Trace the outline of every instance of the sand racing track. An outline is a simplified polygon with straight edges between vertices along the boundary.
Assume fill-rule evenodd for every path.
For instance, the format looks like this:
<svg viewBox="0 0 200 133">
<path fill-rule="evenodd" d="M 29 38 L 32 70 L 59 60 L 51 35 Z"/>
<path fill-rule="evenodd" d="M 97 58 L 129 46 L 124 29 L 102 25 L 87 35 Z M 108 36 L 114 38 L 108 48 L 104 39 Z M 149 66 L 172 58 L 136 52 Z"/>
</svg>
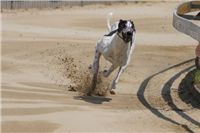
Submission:
<svg viewBox="0 0 200 133">
<path fill-rule="evenodd" d="M 99 5 L 93 5 L 81 7 L 75 7 L 68 9 L 24 10 L 4 11 L 2 14 L 2 99 L 2 133 L 11 132 L 53 132 L 57 133 L 62 132 L 156 132 L 200 132 L 200 118 L 199 103 L 192 98 L 187 92 L 183 91 L 186 85 L 184 80 L 188 71 L 194 70 L 194 52 L 197 42 L 189 37 L 180 33 L 173 28 L 172 23 L 172 13 L 177 4 L 176 2 L 166 3 L 155 3 L 121 4 L 109 6 Z M 112 10 L 114 13 L 112 22 L 121 19 L 132 19 L 135 23 L 137 32 L 136 47 L 129 66 L 122 76 L 117 87 L 116 95 L 108 95 L 104 97 L 95 97 L 83 96 L 76 92 L 67 91 L 69 87 L 75 84 L 82 85 L 88 82 L 88 75 L 87 68 L 93 58 L 95 43 L 99 37 L 105 33 L 106 29 L 106 14 Z M 102 59 L 101 62 L 101 72 L 104 68 L 109 66 L 109 63 Z M 108 79 L 102 79 L 103 82 L 111 80 L 114 74 Z"/>
</svg>

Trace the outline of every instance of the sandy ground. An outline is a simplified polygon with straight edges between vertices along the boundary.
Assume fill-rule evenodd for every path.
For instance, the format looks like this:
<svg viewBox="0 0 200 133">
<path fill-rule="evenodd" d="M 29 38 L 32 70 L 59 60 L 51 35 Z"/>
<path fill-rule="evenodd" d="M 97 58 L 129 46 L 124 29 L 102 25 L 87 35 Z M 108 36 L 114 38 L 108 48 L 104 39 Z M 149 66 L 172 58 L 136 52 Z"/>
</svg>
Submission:
<svg viewBox="0 0 200 133">
<path fill-rule="evenodd" d="M 178 32 L 172 27 L 172 12 L 178 3 L 138 3 L 140 4 L 116 5 L 109 6 L 97 5 L 81 7 L 74 7 L 70 9 L 44 10 L 14 11 L 7 11 L 2 14 L 2 102 L 2 132 L 57 132 L 147 132 L 200 132 L 200 122 L 199 109 L 188 104 L 181 100 L 178 95 L 178 91 L 179 84 L 189 70 L 193 69 L 193 61 L 186 62 L 179 66 L 170 67 L 193 58 L 194 58 L 194 50 L 197 42 L 189 37 Z M 68 91 L 68 87 L 73 84 L 72 81 L 77 80 L 75 83 L 86 79 L 84 73 L 93 59 L 95 43 L 99 37 L 106 33 L 106 14 L 111 11 L 115 13 L 111 22 L 121 19 L 132 19 L 135 24 L 137 32 L 136 47 L 129 66 L 122 75 L 116 90 L 117 95 L 108 95 L 105 97 L 93 97 L 83 96 L 78 92 L 72 92 Z M 102 58 L 101 61 L 101 70 L 111 65 Z M 114 72 L 108 81 L 116 74 Z"/>
</svg>

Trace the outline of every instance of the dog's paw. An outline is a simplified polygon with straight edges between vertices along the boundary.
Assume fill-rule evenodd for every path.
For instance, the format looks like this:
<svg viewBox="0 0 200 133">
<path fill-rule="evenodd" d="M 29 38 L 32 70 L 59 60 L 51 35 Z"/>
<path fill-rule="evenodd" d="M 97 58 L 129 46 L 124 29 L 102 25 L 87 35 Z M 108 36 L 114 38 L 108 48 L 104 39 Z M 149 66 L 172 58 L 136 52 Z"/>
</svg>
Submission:
<svg viewBox="0 0 200 133">
<path fill-rule="evenodd" d="M 113 95 L 117 94 L 116 93 L 114 90 L 110 90 L 110 94 Z"/>
</svg>

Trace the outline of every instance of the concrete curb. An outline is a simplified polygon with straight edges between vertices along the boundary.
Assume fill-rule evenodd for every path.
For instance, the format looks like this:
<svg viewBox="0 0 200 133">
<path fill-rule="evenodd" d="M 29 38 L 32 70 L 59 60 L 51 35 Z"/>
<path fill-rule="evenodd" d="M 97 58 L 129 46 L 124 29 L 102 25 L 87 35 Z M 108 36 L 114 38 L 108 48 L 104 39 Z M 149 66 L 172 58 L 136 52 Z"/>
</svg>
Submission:
<svg viewBox="0 0 200 133">
<path fill-rule="evenodd" d="M 183 33 L 187 35 L 191 36 L 191 37 L 199 42 L 200 42 L 200 26 L 194 23 L 190 20 L 183 16 L 187 13 L 194 11 L 200 11 L 200 1 L 191 1 L 189 2 L 184 2 L 179 5 L 178 6 L 173 13 L 173 24 L 174 28 Z"/>
<path fill-rule="evenodd" d="M 200 88 L 198 87 L 194 84 L 193 85 L 194 90 L 193 88 L 192 92 L 193 94 L 196 98 L 196 100 L 197 98 L 199 102 L 200 100 Z"/>
</svg>

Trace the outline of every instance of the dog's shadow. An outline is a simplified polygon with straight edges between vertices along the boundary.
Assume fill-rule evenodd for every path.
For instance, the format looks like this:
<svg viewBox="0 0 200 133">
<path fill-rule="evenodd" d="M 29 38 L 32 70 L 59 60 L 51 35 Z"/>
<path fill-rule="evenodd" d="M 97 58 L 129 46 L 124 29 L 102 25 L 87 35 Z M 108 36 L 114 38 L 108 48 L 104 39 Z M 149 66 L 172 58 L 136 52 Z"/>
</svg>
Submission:
<svg viewBox="0 0 200 133">
<path fill-rule="evenodd" d="M 87 96 L 83 95 L 81 96 L 74 96 L 74 99 L 79 100 L 83 100 L 83 101 L 95 104 L 101 104 L 105 102 L 109 102 L 113 99 L 104 97 L 96 96 Z"/>
</svg>

